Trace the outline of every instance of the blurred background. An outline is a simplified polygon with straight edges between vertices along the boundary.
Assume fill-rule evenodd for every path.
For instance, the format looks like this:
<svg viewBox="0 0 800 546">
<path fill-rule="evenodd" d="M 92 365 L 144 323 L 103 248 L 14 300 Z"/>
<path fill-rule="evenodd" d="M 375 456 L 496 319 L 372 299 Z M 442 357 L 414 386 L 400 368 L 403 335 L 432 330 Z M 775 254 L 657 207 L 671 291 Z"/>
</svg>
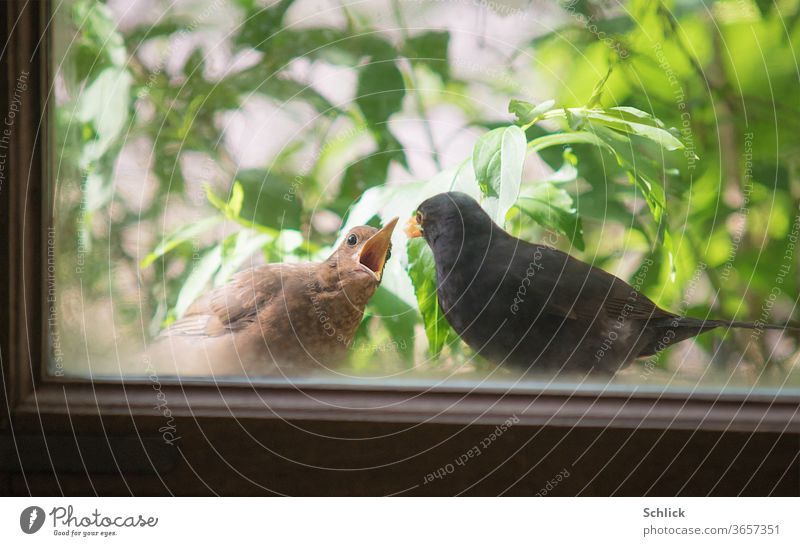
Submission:
<svg viewBox="0 0 800 546">
<path fill-rule="evenodd" d="M 606 76 L 599 107 L 630 106 L 659 118 L 684 145 L 671 153 L 631 139 L 625 164 L 592 143 L 553 147 L 527 156 L 521 185 L 553 188 L 545 213 L 512 209 L 506 226 L 527 240 L 546 242 L 625 279 L 667 309 L 691 316 L 781 322 L 798 318 L 800 209 L 800 74 L 795 46 L 800 44 L 798 1 L 691 1 L 365 0 L 352 2 L 320 0 L 70 0 L 55 2 L 52 101 L 57 146 L 53 159 L 59 321 L 52 335 L 55 371 L 82 376 L 144 375 L 147 367 L 139 355 L 165 325 L 178 318 L 197 295 L 226 281 L 239 268 L 269 261 L 299 261 L 326 257 L 346 222 L 379 223 L 378 210 L 406 187 L 405 200 L 420 202 L 415 188 L 435 188 L 437 176 L 468 159 L 479 136 L 513 122 L 510 99 L 568 107 L 585 106 Z M 458 339 L 429 340 L 420 314 L 419 283 L 411 279 L 406 251 L 394 254 L 385 282 L 370 304 L 344 375 L 389 378 L 513 378 L 513 374 L 476 360 Z M 710 333 L 629 368 L 615 382 L 671 386 L 800 386 L 800 345 L 796 336 L 746 332 Z M 545 121 L 527 129 L 529 139 L 564 129 Z M 663 188 L 663 207 L 654 215 L 646 185 Z M 235 185 L 244 192 L 240 204 L 230 198 Z"/>
</svg>

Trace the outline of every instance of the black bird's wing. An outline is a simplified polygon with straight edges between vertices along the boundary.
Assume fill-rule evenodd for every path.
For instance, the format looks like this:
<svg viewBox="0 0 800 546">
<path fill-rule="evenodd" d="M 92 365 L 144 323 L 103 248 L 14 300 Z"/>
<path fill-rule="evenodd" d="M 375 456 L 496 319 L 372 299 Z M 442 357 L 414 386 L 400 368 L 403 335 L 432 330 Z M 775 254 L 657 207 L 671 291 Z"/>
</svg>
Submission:
<svg viewBox="0 0 800 546">
<path fill-rule="evenodd" d="M 544 313 L 571 319 L 624 318 L 644 320 L 677 316 L 662 309 L 636 289 L 624 281 L 602 270 L 574 258 L 563 252 L 548 246 L 528 243 L 524 241 L 511 239 L 508 244 L 514 244 L 514 265 L 509 269 L 517 276 L 515 280 L 521 287 L 525 277 L 529 278 L 526 288 L 529 295 L 523 299 L 540 304 Z"/>
<path fill-rule="evenodd" d="M 290 282 L 306 264 L 279 264 L 275 263 L 247 269 L 234 275 L 229 283 L 213 290 L 195 301 L 187 310 L 183 317 L 168 327 L 161 335 L 176 335 L 214 337 L 241 330 L 256 321 L 258 313 L 280 297 L 285 285 Z"/>
</svg>

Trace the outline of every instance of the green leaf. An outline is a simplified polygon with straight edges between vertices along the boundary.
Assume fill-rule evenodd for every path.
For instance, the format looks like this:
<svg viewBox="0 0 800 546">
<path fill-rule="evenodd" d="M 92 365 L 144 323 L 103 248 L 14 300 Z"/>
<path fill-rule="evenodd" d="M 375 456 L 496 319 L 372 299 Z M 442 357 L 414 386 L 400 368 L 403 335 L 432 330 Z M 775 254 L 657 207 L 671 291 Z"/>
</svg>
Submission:
<svg viewBox="0 0 800 546">
<path fill-rule="evenodd" d="M 613 66 L 609 66 L 606 75 L 597 83 L 589 100 L 587 103 L 587 108 L 593 108 L 600 103 L 605 86 L 613 70 Z"/>
<path fill-rule="evenodd" d="M 577 167 L 578 161 L 572 149 L 573 148 L 566 147 L 562 153 L 563 161 L 562 166 L 557 170 L 542 180 L 544 182 L 550 182 L 556 184 L 563 184 L 575 182 L 578 177 L 578 171 Z"/>
<path fill-rule="evenodd" d="M 650 123 L 631 121 L 630 116 L 624 115 L 635 109 L 631 109 L 627 111 L 610 109 L 608 110 L 590 110 L 582 112 L 585 118 L 615 130 L 625 133 L 637 135 L 651 140 L 667 150 L 672 151 L 684 148 L 684 144 L 664 127 L 662 123 L 651 116 L 639 119 Z"/>
<path fill-rule="evenodd" d="M 223 254 L 220 267 L 214 278 L 213 282 L 214 286 L 220 286 L 229 280 L 232 274 L 236 272 L 245 262 L 249 258 L 256 252 L 275 239 L 271 234 L 262 233 L 249 229 L 243 229 L 235 235 L 233 244 L 227 244 L 223 246 Z"/>
<path fill-rule="evenodd" d="M 228 218 L 244 226 L 275 235 L 278 229 L 298 229 L 301 225 L 302 203 L 299 197 L 299 189 L 307 182 L 298 176 L 293 178 L 258 169 L 239 172 L 232 188 L 230 198 L 226 201 L 214 194 L 210 187 L 206 187 L 207 197 L 210 203 Z"/>
<path fill-rule="evenodd" d="M 215 208 L 227 216 L 229 214 L 229 210 L 227 201 L 222 199 L 214 193 L 212 187 L 207 184 L 204 187 L 208 201 Z"/>
<path fill-rule="evenodd" d="M 241 215 L 243 201 L 244 199 L 244 192 L 241 181 L 237 180 L 234 183 L 228 203 L 228 207 L 232 215 L 238 217 Z"/>
<path fill-rule="evenodd" d="M 537 105 L 523 101 L 514 99 L 509 102 L 508 111 L 516 116 L 515 124 L 524 127 L 529 126 L 536 122 L 544 113 L 552 109 L 555 104 L 555 100 L 551 99 L 543 102 Z"/>
<path fill-rule="evenodd" d="M 669 230 L 666 193 L 664 186 L 664 180 L 667 175 L 662 166 L 652 160 L 635 147 L 635 141 L 631 138 L 605 127 L 592 124 L 590 126 L 594 132 L 605 144 L 607 149 L 611 151 L 620 166 L 627 171 L 631 181 L 641 192 L 656 223 L 656 239 L 667 256 L 663 263 L 673 275 L 675 270 L 672 240 Z"/>
<path fill-rule="evenodd" d="M 413 62 L 426 64 L 430 69 L 441 77 L 443 81 L 447 81 L 449 77 L 448 46 L 449 46 L 450 35 L 448 31 L 429 31 L 410 38 L 406 40 L 403 53 Z"/>
<path fill-rule="evenodd" d="M 530 150 L 537 152 L 553 146 L 563 146 L 573 144 L 589 144 L 604 148 L 609 148 L 603 140 L 593 133 L 586 131 L 575 131 L 577 132 L 558 133 L 550 134 L 539 137 L 529 142 L 528 146 Z"/>
<path fill-rule="evenodd" d="M 400 110 L 405 94 L 405 82 L 393 59 L 377 59 L 373 57 L 370 62 L 360 70 L 356 95 L 356 102 L 370 126 L 379 127 L 386 123 L 392 114 Z"/>
<path fill-rule="evenodd" d="M 192 239 L 209 229 L 220 222 L 222 218 L 218 216 L 211 216 L 200 221 L 182 226 L 163 238 L 153 251 L 140 261 L 140 267 L 145 268 L 152 264 L 155 260 L 168 253 L 183 243 Z"/>
<path fill-rule="evenodd" d="M 205 61 L 205 57 L 203 49 L 201 47 L 197 46 L 187 58 L 181 70 L 182 74 L 188 78 L 202 80 Z"/>
<path fill-rule="evenodd" d="M 630 108 L 613 111 L 612 117 L 599 110 L 571 109 L 564 113 L 575 112 L 587 120 L 583 123 L 589 130 L 550 134 L 536 138 L 529 143 L 528 147 L 537 152 L 546 148 L 560 145 L 581 144 L 591 144 L 611 154 L 622 169 L 627 172 L 631 181 L 641 192 L 656 223 L 655 236 L 670 258 L 666 261 L 670 266 L 674 266 L 672 258 L 672 241 L 668 228 L 664 179 L 668 173 L 645 154 L 636 144 L 635 138 L 646 138 L 653 141 L 653 133 L 631 135 L 628 130 L 621 130 L 620 127 L 625 126 L 632 130 L 632 125 L 646 126 L 653 131 L 658 131 L 674 139 L 667 131 L 658 127 L 659 122 L 653 118 L 650 122 L 646 113 Z M 653 125 L 637 124 L 626 120 L 631 117 L 646 120 Z M 617 216 L 628 216 L 613 203 L 608 201 L 609 206 L 614 205 Z M 664 139 L 654 138 L 659 145 L 671 145 L 666 136 Z M 598 122 L 602 117 L 611 117 L 615 120 L 613 124 Z M 598 195 L 605 195 L 601 190 Z"/>
<path fill-rule="evenodd" d="M 408 273 L 414 287 L 414 291 L 423 320 L 425 330 L 428 341 L 428 352 L 433 357 L 438 357 L 447 342 L 458 338 L 456 334 L 446 319 L 439 305 L 436 290 L 436 277 L 435 264 L 432 252 L 424 240 L 418 238 L 409 240 L 407 248 L 409 264 Z"/>
<path fill-rule="evenodd" d="M 180 142 L 172 141 L 167 141 L 162 138 L 154 141 L 155 153 L 154 152 L 153 170 L 154 174 L 158 177 L 161 183 L 161 187 L 170 192 L 182 192 L 185 188 L 185 183 L 180 165 L 179 153 L 182 146 Z"/>
<path fill-rule="evenodd" d="M 381 137 L 379 149 L 355 161 L 346 170 L 341 183 L 339 199 L 346 208 L 365 191 L 370 188 L 385 183 L 389 167 L 393 159 L 402 165 L 406 165 L 404 149 L 397 139 L 388 131 L 388 127 L 384 126 L 378 133 Z"/>
<path fill-rule="evenodd" d="M 138 51 L 144 41 L 156 38 L 170 35 L 179 31 L 182 29 L 182 25 L 176 21 L 164 21 L 153 24 L 149 22 L 145 22 L 138 27 L 134 29 L 126 31 L 125 37 L 125 41 L 131 46 L 133 51 Z"/>
<path fill-rule="evenodd" d="M 84 143 L 79 163 L 82 168 L 88 168 L 90 164 L 103 156 L 117 141 L 128 121 L 130 108 L 130 91 L 132 79 L 130 74 L 127 70 L 119 68 L 107 68 L 101 72 L 93 82 L 81 93 L 77 107 L 76 118 L 87 125 L 90 130 Z"/>
<path fill-rule="evenodd" d="M 174 310 L 177 318 L 181 318 L 188 308 L 207 287 L 220 266 L 222 261 L 222 244 L 220 244 L 205 253 L 201 259 L 193 265 L 191 272 L 184 282 L 180 291 Z"/>
<path fill-rule="evenodd" d="M 242 204 L 239 217 L 256 225 L 276 229 L 298 229 L 302 226 L 303 204 L 301 197 L 304 186 L 314 184 L 313 180 L 298 175 L 292 177 L 283 174 L 257 169 L 238 172 L 238 179 L 243 191 Z"/>
<path fill-rule="evenodd" d="M 247 12 L 236 36 L 237 43 L 249 44 L 258 49 L 264 49 L 266 43 L 280 32 L 282 32 L 283 24 L 283 19 L 286 12 L 293 3 L 294 0 L 282 0 L 266 8 L 256 5 Z"/>
<path fill-rule="evenodd" d="M 659 127 L 664 127 L 663 122 L 654 116 L 637 108 L 628 106 L 609 107 L 606 111 L 608 112 L 612 112 L 619 117 L 631 121 L 639 120 Z"/>
<path fill-rule="evenodd" d="M 611 152 L 620 166 L 628 172 L 632 182 L 641 190 L 656 221 L 661 222 L 666 206 L 666 197 L 663 180 L 666 175 L 660 167 L 642 153 L 638 153 L 633 141 L 629 138 L 605 127 L 592 124 L 590 126 L 595 135 L 602 140 L 607 150 Z"/>
<path fill-rule="evenodd" d="M 367 305 L 367 312 L 371 315 L 380 319 L 381 323 L 385 326 L 390 335 L 391 345 L 406 363 L 412 363 L 414 356 L 415 327 L 418 321 L 416 310 L 383 286 L 380 286 Z"/>
<path fill-rule="evenodd" d="M 473 168 L 478 185 L 484 196 L 483 206 L 500 226 L 504 225 L 506 214 L 516 200 L 518 195 L 526 152 L 526 141 L 524 132 L 516 125 L 492 130 L 479 139 L 473 148 Z"/>
<path fill-rule="evenodd" d="M 341 109 L 336 107 L 309 85 L 304 84 L 290 78 L 284 74 L 275 74 L 270 72 L 266 61 L 242 71 L 231 74 L 208 88 L 208 100 L 206 106 L 215 109 L 227 108 L 238 106 L 238 96 L 248 96 L 252 93 L 260 93 L 273 98 L 283 103 L 291 101 L 302 101 L 313 107 L 319 112 L 327 116 L 335 116 L 342 113 Z M 232 106 L 231 96 L 236 98 L 235 105 Z"/>
<path fill-rule="evenodd" d="M 517 200 L 516 206 L 540 225 L 558 232 L 568 237 L 579 250 L 584 250 L 585 246 L 581 220 L 574 205 L 572 197 L 563 189 L 548 183 L 540 183 L 535 185 Z"/>
<path fill-rule="evenodd" d="M 243 31 L 233 37 L 236 44 L 249 46 L 265 53 L 260 70 L 262 75 L 281 71 L 292 58 L 302 57 L 311 61 L 321 59 L 331 63 L 354 68 L 366 57 L 370 57 L 374 60 L 396 59 L 397 54 L 392 45 L 377 33 L 371 32 L 355 34 L 351 31 L 329 27 L 309 28 L 295 30 L 265 19 L 257 23 L 246 18 Z"/>
<path fill-rule="evenodd" d="M 302 101 L 312 106 L 319 112 L 328 116 L 333 116 L 343 113 L 341 109 L 336 107 L 309 85 L 306 85 L 285 77 L 272 77 L 255 87 L 260 91 L 278 100 L 285 102 L 296 100 Z M 263 80 L 263 72 L 261 72 L 261 77 Z"/>
<path fill-rule="evenodd" d="M 683 143 L 675 136 L 677 129 L 668 130 L 661 121 L 649 114 L 633 107 L 614 107 L 609 109 L 591 108 L 568 108 L 548 112 L 545 118 L 565 117 L 570 128 L 576 132 L 582 132 L 591 124 L 604 126 L 620 132 L 639 136 L 649 139 L 668 151 L 684 149 Z"/>
<path fill-rule="evenodd" d="M 641 190 L 656 221 L 661 223 L 666 207 L 666 198 L 662 178 L 666 174 L 646 156 L 636 153 L 633 143 L 630 138 L 606 127 L 589 122 L 590 131 L 581 131 L 546 135 L 531 141 L 528 145 L 532 150 L 537 151 L 551 146 L 571 144 L 592 144 L 610 153 L 616 160 L 619 165 L 628 172 L 632 182 Z"/>
<path fill-rule="evenodd" d="M 111 64 L 117 67 L 123 67 L 128 59 L 122 35 L 118 31 L 117 23 L 109 7 L 103 3 L 95 1 L 83 0 L 75 3 L 72 16 L 81 31 L 80 39 L 91 44 L 98 54 L 106 57 Z M 94 63 L 102 62 L 102 60 L 95 58 Z"/>
<path fill-rule="evenodd" d="M 88 171 L 83 182 L 83 191 L 86 209 L 87 212 L 92 212 L 97 210 L 110 201 L 113 193 L 113 184 L 110 183 L 110 173 L 104 172 L 100 169 L 93 169 Z"/>
<path fill-rule="evenodd" d="M 75 35 L 75 54 L 65 57 L 65 61 L 72 61 L 76 69 L 76 78 L 78 82 L 85 80 L 89 83 L 95 76 L 103 70 L 110 67 L 123 68 L 127 61 L 127 52 L 123 38 L 117 28 L 117 23 L 108 6 L 103 3 L 92 0 L 79 0 L 74 3 L 71 16 L 75 26 L 81 31 Z"/>
</svg>

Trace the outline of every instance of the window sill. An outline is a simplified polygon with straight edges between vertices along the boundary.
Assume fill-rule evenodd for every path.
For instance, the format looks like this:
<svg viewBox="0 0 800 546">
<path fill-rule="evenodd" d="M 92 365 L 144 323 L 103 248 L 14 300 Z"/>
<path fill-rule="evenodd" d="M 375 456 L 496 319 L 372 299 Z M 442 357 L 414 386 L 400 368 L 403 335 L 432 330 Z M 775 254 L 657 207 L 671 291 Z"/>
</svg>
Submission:
<svg viewBox="0 0 800 546">
<path fill-rule="evenodd" d="M 234 381 L 194 380 L 188 381 L 164 380 L 156 384 L 147 379 L 131 379 L 126 381 L 49 379 L 25 398 L 16 410 L 23 414 L 118 415 L 151 417 L 158 413 L 159 403 L 177 417 L 228 417 L 290 420 L 351 421 L 371 422 L 498 425 L 515 415 L 523 426 L 591 427 L 796 433 L 800 432 L 800 397 L 795 393 L 788 394 L 733 392 L 708 392 L 692 393 L 624 388 L 606 389 L 526 386 L 510 389 L 497 385 L 467 387 L 461 384 L 430 386 L 414 383 L 377 384 L 311 381 L 295 382 L 264 381 L 252 384 Z"/>
</svg>

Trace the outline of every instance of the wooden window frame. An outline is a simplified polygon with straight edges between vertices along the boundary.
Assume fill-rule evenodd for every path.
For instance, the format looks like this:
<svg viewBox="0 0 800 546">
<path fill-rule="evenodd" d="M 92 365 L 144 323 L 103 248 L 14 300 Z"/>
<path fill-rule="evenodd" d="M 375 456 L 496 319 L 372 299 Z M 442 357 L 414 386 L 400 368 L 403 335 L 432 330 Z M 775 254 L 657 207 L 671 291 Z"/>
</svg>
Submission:
<svg viewBox="0 0 800 546">
<path fill-rule="evenodd" d="M 544 429 L 650 431 L 687 431 L 693 434 L 728 433 L 769 434 L 796 439 L 800 436 L 800 395 L 723 392 L 669 392 L 621 387 L 603 390 L 523 387 L 519 388 L 392 385 L 343 385 L 308 382 L 293 385 L 277 381 L 251 384 L 197 380 L 177 382 L 163 379 L 159 386 L 169 403 L 172 416 L 202 424 L 207 420 L 248 420 L 347 425 L 356 428 L 380 423 L 450 427 L 495 427 L 514 415 L 520 420 L 516 427 L 530 432 Z M 0 289 L 1 321 L 0 342 L 3 388 L 0 401 L 6 409 L 0 422 L 17 446 L 19 434 L 45 434 L 50 422 L 69 422 L 74 429 L 108 431 L 104 420 L 127 416 L 135 428 L 154 419 L 154 383 L 144 378 L 123 381 L 83 380 L 48 375 L 48 329 L 46 260 L 47 226 L 51 224 L 53 199 L 49 191 L 51 134 L 47 96 L 50 85 L 48 41 L 50 2 L 14 0 L 5 3 L 7 27 L 3 31 L 2 71 L 6 77 L 0 104 L 8 105 L 17 75 L 29 71 L 28 89 L 14 123 L 4 185 L 0 192 L 0 227 L 4 273 Z"/>
</svg>

